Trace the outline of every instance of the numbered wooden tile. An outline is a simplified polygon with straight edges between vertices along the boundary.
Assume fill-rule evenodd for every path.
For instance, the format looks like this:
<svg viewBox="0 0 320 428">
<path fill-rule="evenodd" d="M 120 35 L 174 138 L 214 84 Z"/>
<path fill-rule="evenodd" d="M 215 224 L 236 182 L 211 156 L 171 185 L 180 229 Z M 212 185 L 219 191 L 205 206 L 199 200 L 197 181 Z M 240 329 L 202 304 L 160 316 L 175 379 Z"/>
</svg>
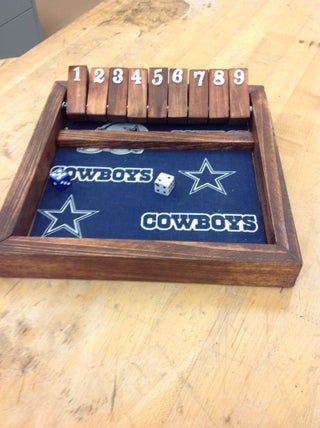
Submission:
<svg viewBox="0 0 320 428">
<path fill-rule="evenodd" d="M 188 77 L 186 69 L 177 68 L 175 69 L 170 69 L 169 77 L 168 100 L 168 123 L 186 123 L 188 114 Z"/>
<path fill-rule="evenodd" d="M 88 85 L 88 71 L 87 66 L 80 65 L 78 66 L 70 66 L 68 70 L 67 102 L 67 107 L 66 112 L 69 119 L 74 120 L 79 120 L 85 118 L 86 112 L 87 91 Z"/>
<path fill-rule="evenodd" d="M 107 100 L 108 96 L 109 76 L 109 68 L 93 68 L 90 70 L 89 85 L 87 103 L 87 117 L 92 120 L 105 120 L 107 115 Z"/>
<path fill-rule="evenodd" d="M 159 122 L 159 123 L 167 121 L 167 114 L 168 92 L 168 68 L 149 68 L 148 91 L 148 122 Z"/>
<path fill-rule="evenodd" d="M 110 68 L 109 77 L 108 107 L 107 109 L 108 119 L 112 122 L 123 122 L 127 120 L 127 106 L 128 84 L 128 69 L 122 68 L 116 67 L 118 68 Z"/>
<path fill-rule="evenodd" d="M 188 123 L 193 124 L 197 124 L 206 123 L 208 119 L 208 71 L 204 70 L 190 70 L 189 75 L 189 100 L 188 119 Z"/>
<path fill-rule="evenodd" d="M 224 122 L 228 121 L 229 117 L 229 75 L 228 70 L 222 69 L 212 69 L 209 73 L 209 122 Z"/>
<path fill-rule="evenodd" d="M 141 69 L 129 69 L 128 84 L 128 100 L 127 113 L 128 121 L 133 122 L 146 122 L 147 114 L 147 93 L 148 77 L 148 73 L 147 69 Z"/>
<path fill-rule="evenodd" d="M 235 69 L 229 69 L 229 88 L 230 110 L 230 122 L 233 123 L 248 119 L 250 116 L 250 104 L 248 82 L 248 70 L 244 68 L 239 68 Z"/>
</svg>

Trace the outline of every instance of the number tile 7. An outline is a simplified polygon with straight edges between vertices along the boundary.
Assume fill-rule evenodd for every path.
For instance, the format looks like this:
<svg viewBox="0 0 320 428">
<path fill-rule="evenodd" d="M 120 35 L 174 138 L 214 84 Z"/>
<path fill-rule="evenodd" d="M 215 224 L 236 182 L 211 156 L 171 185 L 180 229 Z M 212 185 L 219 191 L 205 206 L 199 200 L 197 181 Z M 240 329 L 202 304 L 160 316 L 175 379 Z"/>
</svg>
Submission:
<svg viewBox="0 0 320 428">
<path fill-rule="evenodd" d="M 188 119 L 188 123 L 193 124 L 199 124 L 206 123 L 208 119 L 208 70 L 189 70 L 189 104 Z"/>
</svg>

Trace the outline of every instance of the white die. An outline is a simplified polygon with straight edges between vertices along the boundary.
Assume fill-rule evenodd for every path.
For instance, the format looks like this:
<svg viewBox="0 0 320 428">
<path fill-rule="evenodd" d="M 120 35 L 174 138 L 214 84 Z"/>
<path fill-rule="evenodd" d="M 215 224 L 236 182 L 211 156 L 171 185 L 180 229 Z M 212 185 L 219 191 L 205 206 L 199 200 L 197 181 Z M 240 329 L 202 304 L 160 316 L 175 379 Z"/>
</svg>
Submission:
<svg viewBox="0 0 320 428">
<path fill-rule="evenodd" d="M 162 195 L 169 196 L 173 189 L 175 184 L 175 179 L 173 175 L 171 175 L 161 172 L 156 179 L 154 183 L 154 191 Z"/>
</svg>

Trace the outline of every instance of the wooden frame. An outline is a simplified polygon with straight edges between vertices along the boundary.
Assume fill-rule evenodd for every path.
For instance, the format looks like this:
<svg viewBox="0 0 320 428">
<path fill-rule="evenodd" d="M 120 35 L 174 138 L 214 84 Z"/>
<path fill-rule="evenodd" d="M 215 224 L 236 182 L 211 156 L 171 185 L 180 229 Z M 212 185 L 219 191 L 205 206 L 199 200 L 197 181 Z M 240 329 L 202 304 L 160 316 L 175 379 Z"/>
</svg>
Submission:
<svg viewBox="0 0 320 428">
<path fill-rule="evenodd" d="M 0 276 L 133 280 L 215 283 L 226 284 L 288 287 L 293 286 L 301 268 L 302 261 L 269 111 L 263 86 L 250 86 L 252 109 L 250 131 L 239 131 L 204 133 L 155 133 L 130 133 L 95 131 L 62 131 L 63 115 L 61 106 L 66 94 L 66 82 L 56 82 L 43 111 L 3 206 L 0 216 Z M 89 140 L 92 145 L 102 147 L 121 147 L 173 149 L 252 150 L 256 174 L 256 178 L 268 244 L 235 244 L 196 242 L 159 241 L 145 240 L 85 239 L 27 236 L 33 221 L 38 203 L 44 189 L 57 144 L 63 146 L 87 146 Z"/>
</svg>

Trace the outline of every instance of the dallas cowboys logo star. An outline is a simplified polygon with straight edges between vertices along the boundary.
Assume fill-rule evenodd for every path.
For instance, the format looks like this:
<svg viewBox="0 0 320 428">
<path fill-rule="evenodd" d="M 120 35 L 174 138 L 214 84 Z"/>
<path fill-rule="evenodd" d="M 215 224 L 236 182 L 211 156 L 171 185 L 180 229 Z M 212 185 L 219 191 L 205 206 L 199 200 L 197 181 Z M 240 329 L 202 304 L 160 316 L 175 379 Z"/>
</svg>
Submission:
<svg viewBox="0 0 320 428">
<path fill-rule="evenodd" d="M 79 238 L 82 238 L 82 233 L 80 227 L 80 221 L 93 215 L 99 213 L 99 211 L 87 210 L 77 210 L 75 206 L 73 195 L 70 195 L 60 209 L 46 209 L 38 209 L 38 211 L 50 220 L 52 221 L 41 236 L 48 236 L 56 232 L 64 229 L 73 235 Z"/>
<path fill-rule="evenodd" d="M 216 171 L 209 162 L 207 158 L 205 158 L 201 166 L 199 171 L 178 171 L 182 174 L 194 180 L 192 187 L 188 195 L 190 195 L 196 192 L 205 188 L 210 188 L 222 194 L 227 195 L 226 191 L 220 181 L 236 173 L 236 171 Z M 202 184 L 200 183 L 202 179 Z"/>
</svg>

